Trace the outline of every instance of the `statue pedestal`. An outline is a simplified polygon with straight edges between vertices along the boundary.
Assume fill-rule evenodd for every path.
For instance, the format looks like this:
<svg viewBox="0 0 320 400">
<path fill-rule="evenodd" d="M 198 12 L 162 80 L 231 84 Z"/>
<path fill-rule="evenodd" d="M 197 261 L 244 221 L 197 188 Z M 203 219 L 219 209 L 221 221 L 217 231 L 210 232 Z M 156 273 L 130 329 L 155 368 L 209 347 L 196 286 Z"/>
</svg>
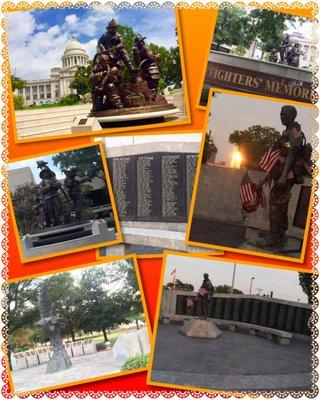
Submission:
<svg viewBox="0 0 320 400">
<path fill-rule="evenodd" d="M 120 109 L 108 109 L 110 110 L 91 112 L 88 117 L 95 117 L 102 127 L 107 127 L 109 123 L 111 125 L 117 124 L 118 126 L 123 124 L 124 125 L 129 122 L 132 124 L 135 121 L 140 121 L 138 122 L 144 121 L 152 123 L 151 119 L 157 122 L 165 117 L 171 116 L 179 113 L 180 109 L 176 107 L 172 104 L 161 104 L 159 105 L 156 104 L 152 105 L 146 105 L 135 107 L 128 107 Z"/>
<path fill-rule="evenodd" d="M 221 336 L 221 332 L 213 322 L 212 320 L 208 319 L 203 319 L 193 318 L 187 322 L 179 329 L 179 333 L 189 337 L 201 338 L 212 339 L 216 339 Z"/>
<path fill-rule="evenodd" d="M 114 228 L 108 228 L 106 221 L 102 219 L 90 221 L 64 225 L 58 226 L 53 228 L 45 229 L 34 234 L 28 234 L 22 237 L 21 242 L 24 257 L 29 258 L 48 254 L 66 250 L 73 249 L 95 244 L 103 244 L 116 239 L 116 234 Z"/>
<path fill-rule="evenodd" d="M 71 367 L 73 365 L 72 364 L 65 349 L 61 348 L 54 351 L 53 355 L 50 359 L 47 365 L 46 373 L 48 374 L 56 372 L 65 370 Z"/>
</svg>

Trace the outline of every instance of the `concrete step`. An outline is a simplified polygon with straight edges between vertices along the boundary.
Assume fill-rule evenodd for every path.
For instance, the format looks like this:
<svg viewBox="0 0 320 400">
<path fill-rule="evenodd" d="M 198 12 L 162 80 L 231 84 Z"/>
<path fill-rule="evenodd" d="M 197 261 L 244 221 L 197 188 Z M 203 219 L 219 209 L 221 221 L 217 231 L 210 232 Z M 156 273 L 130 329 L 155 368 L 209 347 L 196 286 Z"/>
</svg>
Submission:
<svg viewBox="0 0 320 400">
<path fill-rule="evenodd" d="M 75 117 L 78 116 L 84 117 L 88 115 L 88 112 L 84 111 L 79 112 L 67 114 L 65 115 L 55 115 L 55 116 L 50 114 L 46 116 L 37 117 L 36 120 L 33 116 L 33 119 L 23 120 L 18 119 L 16 120 L 16 124 L 18 129 L 23 129 L 33 127 L 39 127 L 49 125 L 53 125 L 61 123 L 71 124 Z"/>
<path fill-rule="evenodd" d="M 16 117 L 25 117 L 30 116 L 41 115 L 41 114 L 45 115 L 50 112 L 50 114 L 55 113 L 61 114 L 73 112 L 79 112 L 85 110 L 91 110 L 92 106 L 92 104 L 79 104 L 81 105 L 68 106 L 47 108 L 35 109 L 18 110 L 16 111 L 15 112 Z"/>
<path fill-rule="evenodd" d="M 67 124 L 70 126 L 66 126 L 66 125 L 65 121 L 64 123 L 47 126 L 47 128 L 40 127 L 34 127 L 19 129 L 18 134 L 19 132 L 19 137 L 25 138 L 28 137 L 43 135 L 47 134 L 48 135 L 55 135 L 71 133 L 71 124 Z"/>
<path fill-rule="evenodd" d="M 83 109 L 81 110 L 74 110 L 66 112 L 62 112 L 60 113 L 54 112 L 52 113 L 49 111 L 45 114 L 20 115 L 16 116 L 16 122 L 19 123 L 33 123 L 36 121 L 41 121 L 50 119 L 55 120 L 58 118 L 69 118 L 73 116 L 80 115 L 87 115 L 90 111 L 90 109 Z"/>
</svg>

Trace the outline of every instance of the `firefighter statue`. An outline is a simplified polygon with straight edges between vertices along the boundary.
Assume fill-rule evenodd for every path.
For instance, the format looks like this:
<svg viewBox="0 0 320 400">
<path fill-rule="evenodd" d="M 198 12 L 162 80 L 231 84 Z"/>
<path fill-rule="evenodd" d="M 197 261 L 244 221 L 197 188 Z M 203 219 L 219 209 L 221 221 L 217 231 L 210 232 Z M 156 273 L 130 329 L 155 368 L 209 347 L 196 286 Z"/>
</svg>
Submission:
<svg viewBox="0 0 320 400">
<path fill-rule="evenodd" d="M 286 231 L 288 228 L 288 208 L 291 195 L 291 190 L 294 184 L 302 184 L 304 181 L 304 176 L 311 173 L 311 157 L 312 149 L 311 145 L 306 143 L 306 138 L 299 125 L 295 120 L 297 115 L 297 111 L 295 107 L 291 105 L 286 105 L 282 107 L 280 115 L 281 122 L 286 128 L 277 142 L 266 154 L 269 154 L 268 159 L 264 156 L 265 160 L 259 164 L 264 170 L 268 172 L 265 179 L 259 184 L 261 186 L 267 183 L 270 188 L 269 209 L 269 218 L 270 228 L 269 237 L 260 239 L 255 243 L 259 247 L 276 248 L 280 249 L 284 247 L 286 243 Z"/>
<path fill-rule="evenodd" d="M 138 65 L 142 73 L 142 77 L 146 80 L 150 89 L 156 93 L 158 92 L 158 87 L 160 78 L 160 74 L 158 66 L 156 62 L 160 60 L 160 55 L 151 49 L 145 42 L 145 38 L 139 34 L 135 36 L 134 41 L 133 55 L 136 65 Z"/>
</svg>

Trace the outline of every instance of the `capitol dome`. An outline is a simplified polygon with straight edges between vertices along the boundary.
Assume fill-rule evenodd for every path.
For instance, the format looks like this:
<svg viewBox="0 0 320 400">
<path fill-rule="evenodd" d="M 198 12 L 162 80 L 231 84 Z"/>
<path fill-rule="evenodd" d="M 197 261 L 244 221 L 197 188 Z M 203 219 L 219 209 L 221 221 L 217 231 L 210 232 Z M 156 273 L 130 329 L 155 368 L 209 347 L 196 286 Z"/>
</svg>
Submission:
<svg viewBox="0 0 320 400">
<path fill-rule="evenodd" d="M 64 69 L 76 66 L 79 67 L 84 67 L 87 65 L 88 59 L 89 58 L 82 44 L 77 41 L 75 35 L 73 35 L 69 41 L 66 47 L 62 57 L 61 59 L 62 61 L 62 68 Z"/>
</svg>

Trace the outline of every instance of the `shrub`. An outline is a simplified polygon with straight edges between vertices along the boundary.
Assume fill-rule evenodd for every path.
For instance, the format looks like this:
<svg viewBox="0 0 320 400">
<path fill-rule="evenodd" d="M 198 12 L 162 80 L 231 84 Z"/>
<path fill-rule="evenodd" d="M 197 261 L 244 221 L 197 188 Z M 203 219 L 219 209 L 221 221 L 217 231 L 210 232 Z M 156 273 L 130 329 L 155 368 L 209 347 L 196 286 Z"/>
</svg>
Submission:
<svg viewBox="0 0 320 400">
<path fill-rule="evenodd" d="M 80 102 L 80 98 L 79 95 L 75 94 L 71 94 L 64 96 L 59 100 L 58 104 L 62 106 L 67 105 L 74 105 L 79 103 Z"/>
<path fill-rule="evenodd" d="M 147 367 L 149 362 L 149 354 L 135 354 L 137 355 L 128 358 L 123 365 L 121 369 L 121 371 L 127 371 L 136 369 L 144 367 Z"/>
<path fill-rule="evenodd" d="M 14 105 L 14 109 L 16 110 L 20 110 L 24 109 L 24 100 L 22 96 L 18 95 L 14 95 L 13 97 Z"/>
</svg>

